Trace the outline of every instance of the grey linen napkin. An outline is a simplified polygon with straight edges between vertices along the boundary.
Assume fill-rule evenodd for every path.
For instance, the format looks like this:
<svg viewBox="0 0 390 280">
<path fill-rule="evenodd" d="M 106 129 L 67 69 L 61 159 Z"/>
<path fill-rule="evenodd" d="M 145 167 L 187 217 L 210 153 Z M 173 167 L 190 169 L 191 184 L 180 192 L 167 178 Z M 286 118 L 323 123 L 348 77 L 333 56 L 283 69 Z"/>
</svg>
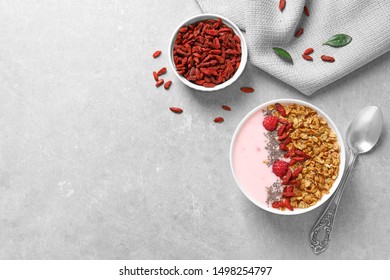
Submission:
<svg viewBox="0 0 390 280">
<path fill-rule="evenodd" d="M 203 12 L 219 14 L 230 19 L 246 32 L 250 61 L 256 66 L 299 90 L 306 95 L 310 95 L 321 88 L 350 73 L 390 50 L 390 1 L 368 0 L 286 0 L 286 5 L 282 13 L 279 9 L 279 0 L 197 0 Z M 332 35 L 343 33 L 350 35 L 353 39 L 349 45 L 338 48 L 323 45 Z M 281 47 L 288 51 L 293 58 L 294 64 L 292 65 L 282 60 L 273 52 L 272 47 Z M 304 60 L 301 55 L 309 47 L 314 49 L 312 62 Z M 321 60 L 321 55 L 328 55 L 336 58 L 334 63 L 326 63 Z M 303 34 L 298 38 L 293 35 L 301 26 L 304 30 Z M 306 16 L 302 11 L 305 5 L 309 8 L 310 16 Z"/>
</svg>

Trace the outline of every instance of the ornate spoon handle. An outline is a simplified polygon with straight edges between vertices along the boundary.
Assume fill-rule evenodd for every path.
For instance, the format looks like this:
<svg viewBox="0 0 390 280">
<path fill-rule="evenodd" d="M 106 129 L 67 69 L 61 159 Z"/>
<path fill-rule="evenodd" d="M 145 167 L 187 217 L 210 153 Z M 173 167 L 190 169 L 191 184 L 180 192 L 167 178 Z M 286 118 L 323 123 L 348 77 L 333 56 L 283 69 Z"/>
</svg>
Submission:
<svg viewBox="0 0 390 280">
<path fill-rule="evenodd" d="M 353 152 L 352 151 L 351 155 L 346 172 L 342 178 L 338 189 L 335 193 L 331 201 L 322 215 L 318 220 L 314 226 L 310 234 L 310 244 L 312 249 L 315 254 L 319 254 L 325 251 L 328 247 L 330 242 L 333 225 L 337 211 L 338 206 L 345 187 L 346 182 L 352 169 L 353 165 L 358 154 Z M 322 238 L 319 238 L 319 234 L 323 236 Z M 325 234 L 321 234 L 322 231 Z"/>
</svg>

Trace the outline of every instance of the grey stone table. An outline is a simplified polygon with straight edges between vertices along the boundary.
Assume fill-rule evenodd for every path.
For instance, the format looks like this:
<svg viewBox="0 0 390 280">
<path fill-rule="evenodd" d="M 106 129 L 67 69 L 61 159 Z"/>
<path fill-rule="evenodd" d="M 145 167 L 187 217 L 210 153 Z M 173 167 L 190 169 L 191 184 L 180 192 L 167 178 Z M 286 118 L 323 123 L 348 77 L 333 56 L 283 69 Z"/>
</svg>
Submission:
<svg viewBox="0 0 390 280">
<path fill-rule="evenodd" d="M 40 1 L 1 1 L 0 9 L 0 259 L 312 259 L 390 259 L 390 205 L 389 168 L 390 52 L 359 70 L 329 86 L 311 97 L 307 97 L 262 71 L 249 65 L 237 83 L 223 91 L 211 94 L 196 92 L 179 83 L 170 68 L 166 77 L 174 79 L 170 91 L 155 88 L 151 72 L 168 65 L 167 46 L 173 29 L 183 20 L 201 12 L 195 1 L 130 1 L 120 0 Z M 250 110 L 264 101 L 285 97 L 297 98 L 311 102 L 326 111 L 344 134 L 350 121 L 359 110 L 369 104 L 381 105 L 385 118 L 385 130 L 378 146 L 370 153 L 359 158 L 339 210 L 331 247 L 320 257 L 313 255 L 308 243 L 308 232 L 324 207 L 301 216 L 282 217 L 267 213 L 254 205 L 243 196 L 234 181 L 230 171 L 228 151 L 232 135 L 241 118 Z M 253 86 L 256 90 L 253 94 L 243 94 L 238 90 L 241 85 Z M 175 115 L 167 109 L 171 106 L 180 106 L 186 110 L 182 115 Z M 155 61 L 150 55 L 157 49 L 163 49 L 163 55 Z M 226 113 L 220 109 L 221 104 L 229 104 L 234 110 Z M 211 120 L 222 115 L 226 121 L 217 125 Z"/>
</svg>

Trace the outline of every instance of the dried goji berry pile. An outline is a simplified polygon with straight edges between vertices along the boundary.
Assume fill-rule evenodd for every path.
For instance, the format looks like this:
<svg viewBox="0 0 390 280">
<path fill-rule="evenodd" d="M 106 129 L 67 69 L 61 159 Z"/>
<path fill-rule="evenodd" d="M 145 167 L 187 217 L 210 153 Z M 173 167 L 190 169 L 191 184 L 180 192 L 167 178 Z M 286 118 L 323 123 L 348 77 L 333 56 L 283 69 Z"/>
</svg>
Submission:
<svg viewBox="0 0 390 280">
<path fill-rule="evenodd" d="M 241 56 L 241 41 L 238 35 L 234 33 L 233 29 L 223 23 L 221 19 L 216 20 L 211 19 L 202 21 L 180 28 L 175 41 L 173 52 L 173 58 L 177 72 L 191 82 L 206 87 L 213 87 L 230 79 L 240 66 Z"/>
</svg>

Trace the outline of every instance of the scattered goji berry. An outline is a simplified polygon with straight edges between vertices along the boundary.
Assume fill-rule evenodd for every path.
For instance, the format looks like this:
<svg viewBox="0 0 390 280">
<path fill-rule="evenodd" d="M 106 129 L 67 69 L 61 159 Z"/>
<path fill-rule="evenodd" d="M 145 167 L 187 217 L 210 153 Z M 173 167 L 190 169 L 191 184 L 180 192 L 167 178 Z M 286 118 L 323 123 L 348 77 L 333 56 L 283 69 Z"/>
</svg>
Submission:
<svg viewBox="0 0 390 280">
<path fill-rule="evenodd" d="M 303 10 L 305 14 L 305 15 L 309 17 L 310 15 L 309 8 L 305 5 Z"/>
<path fill-rule="evenodd" d="M 153 71 L 153 76 L 156 82 L 157 80 L 158 82 L 158 77 L 157 72 Z"/>
<path fill-rule="evenodd" d="M 156 58 L 160 56 L 161 52 L 162 51 L 158 50 L 153 53 L 153 58 Z"/>
<path fill-rule="evenodd" d="M 158 76 L 160 76 L 166 73 L 167 72 L 167 68 L 165 67 L 161 68 L 157 73 Z"/>
<path fill-rule="evenodd" d="M 251 87 L 241 87 L 240 90 L 245 93 L 250 93 L 254 92 L 254 89 Z"/>
<path fill-rule="evenodd" d="M 183 112 L 184 111 L 180 108 L 176 107 L 170 107 L 169 109 L 173 112 L 179 114 Z"/>
<path fill-rule="evenodd" d="M 297 38 L 301 36 L 303 34 L 304 30 L 303 28 L 299 28 L 296 32 L 294 36 Z"/>
<path fill-rule="evenodd" d="M 308 61 L 313 61 L 313 58 L 309 55 L 302 54 L 303 59 L 304 59 Z"/>
<path fill-rule="evenodd" d="M 328 62 L 334 62 L 335 60 L 333 57 L 325 55 L 322 55 L 321 58 L 323 61 Z"/>
<path fill-rule="evenodd" d="M 162 79 L 160 79 L 156 82 L 155 86 L 158 87 L 159 87 L 164 84 L 164 80 Z"/>
<path fill-rule="evenodd" d="M 307 48 L 304 52 L 303 54 L 308 55 L 314 52 L 314 49 L 312 48 Z"/>
<path fill-rule="evenodd" d="M 226 111 L 231 111 L 231 107 L 230 107 L 226 105 L 223 105 L 221 106 L 223 110 L 224 109 Z"/>
<path fill-rule="evenodd" d="M 164 84 L 164 87 L 167 91 L 169 89 L 172 83 L 172 81 L 170 80 L 168 81 Z"/>
<path fill-rule="evenodd" d="M 218 117 L 214 119 L 215 124 L 216 123 L 220 123 L 224 122 L 224 118 L 220 117 Z"/>
<path fill-rule="evenodd" d="M 280 0 L 279 3 L 279 7 L 280 11 L 283 11 L 286 5 L 286 0 Z"/>
</svg>

